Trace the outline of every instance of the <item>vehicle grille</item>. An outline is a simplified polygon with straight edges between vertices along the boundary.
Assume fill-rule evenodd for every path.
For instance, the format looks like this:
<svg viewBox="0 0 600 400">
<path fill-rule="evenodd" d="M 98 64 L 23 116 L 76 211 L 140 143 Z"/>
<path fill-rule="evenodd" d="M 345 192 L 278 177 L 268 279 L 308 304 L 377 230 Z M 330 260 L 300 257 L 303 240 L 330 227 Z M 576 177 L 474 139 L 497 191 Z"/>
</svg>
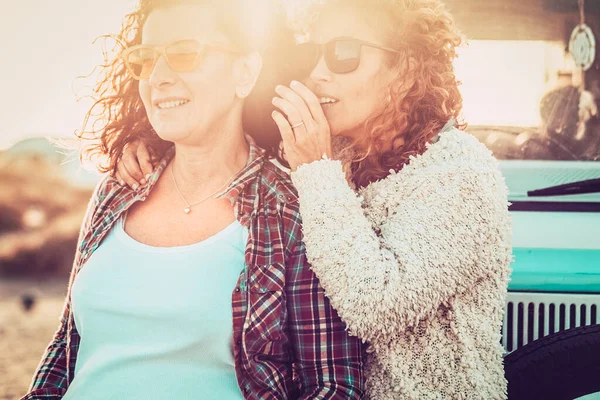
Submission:
<svg viewBox="0 0 600 400">
<path fill-rule="evenodd" d="M 509 292 L 507 298 L 502 331 L 502 343 L 506 352 L 511 352 L 531 342 L 547 335 L 568 329 L 586 325 L 592 325 L 599 322 L 597 313 L 600 306 L 600 295 L 592 294 L 566 294 Z"/>
</svg>

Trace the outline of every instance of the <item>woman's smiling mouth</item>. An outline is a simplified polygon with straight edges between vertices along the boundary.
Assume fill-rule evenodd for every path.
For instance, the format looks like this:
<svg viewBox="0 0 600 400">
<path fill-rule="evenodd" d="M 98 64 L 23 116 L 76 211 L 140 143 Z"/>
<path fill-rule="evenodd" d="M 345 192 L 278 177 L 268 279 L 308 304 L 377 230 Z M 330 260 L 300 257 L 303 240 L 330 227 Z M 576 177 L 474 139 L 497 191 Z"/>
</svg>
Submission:
<svg viewBox="0 0 600 400">
<path fill-rule="evenodd" d="M 186 99 L 166 99 L 164 100 L 159 100 L 155 102 L 154 103 L 157 108 L 161 110 L 166 110 L 176 108 L 186 104 L 190 101 Z"/>
<path fill-rule="evenodd" d="M 335 104 L 340 101 L 339 100 L 331 97 L 322 96 L 324 97 L 319 97 L 319 103 L 320 103 L 322 107 L 326 108 L 330 107 L 334 104 Z"/>
</svg>

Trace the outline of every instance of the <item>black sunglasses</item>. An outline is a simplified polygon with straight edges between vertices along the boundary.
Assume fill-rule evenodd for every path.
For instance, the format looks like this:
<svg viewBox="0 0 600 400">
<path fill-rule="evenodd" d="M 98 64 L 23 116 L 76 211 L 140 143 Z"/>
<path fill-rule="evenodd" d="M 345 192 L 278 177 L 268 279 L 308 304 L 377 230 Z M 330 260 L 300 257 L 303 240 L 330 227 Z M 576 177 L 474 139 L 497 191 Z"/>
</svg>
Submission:
<svg viewBox="0 0 600 400">
<path fill-rule="evenodd" d="M 319 61 L 322 55 L 329 70 L 334 73 L 341 74 L 349 73 L 354 71 L 360 66 L 361 50 L 362 46 L 365 46 L 400 54 L 398 50 L 373 43 L 347 37 L 335 38 L 324 44 L 319 44 L 312 42 L 308 42 L 302 43 L 297 46 L 297 55 L 299 59 L 299 66 L 301 67 L 305 76 L 309 75 Z"/>
</svg>

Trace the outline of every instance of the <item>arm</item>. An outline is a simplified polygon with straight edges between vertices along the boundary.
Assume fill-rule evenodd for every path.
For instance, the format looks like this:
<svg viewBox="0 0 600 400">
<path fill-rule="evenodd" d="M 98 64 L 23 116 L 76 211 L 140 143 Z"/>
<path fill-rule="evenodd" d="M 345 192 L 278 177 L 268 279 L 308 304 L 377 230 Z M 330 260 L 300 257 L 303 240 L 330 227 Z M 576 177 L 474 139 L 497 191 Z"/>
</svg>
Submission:
<svg viewBox="0 0 600 400">
<path fill-rule="evenodd" d="M 291 177 L 299 193 L 304 235 L 308 256 L 313 268 L 333 305 L 353 333 L 368 341 L 386 340 L 435 312 L 442 303 L 451 302 L 454 296 L 467 290 L 486 275 L 507 278 L 510 259 L 510 221 L 507 209 L 506 187 L 495 165 L 483 165 L 478 168 L 457 166 L 425 169 L 408 178 L 411 182 L 399 181 L 400 175 L 391 177 L 378 185 L 388 185 L 382 197 L 392 197 L 394 206 L 385 210 L 386 215 L 372 216 L 382 222 L 378 233 L 363 212 L 361 201 L 348 185 L 339 161 L 323 160 L 301 166 Z M 384 200 L 375 198 L 373 202 Z"/>
<path fill-rule="evenodd" d="M 288 325 L 294 348 L 302 389 L 299 399 L 359 399 L 363 397 L 365 381 L 363 370 L 363 345 L 358 338 L 350 336 L 345 325 L 331 306 L 310 267 L 307 262 L 303 243 L 299 242 L 294 248 L 287 263 L 286 291 L 288 315 Z"/>
<path fill-rule="evenodd" d="M 68 362 L 66 354 L 67 342 L 67 326 L 70 313 L 70 292 L 75 276 L 75 268 L 81 256 L 81 245 L 84 235 L 91 227 L 93 216 L 97 207 L 99 200 L 98 194 L 101 190 L 103 186 L 101 182 L 96 189 L 89 203 L 80 231 L 74 265 L 71 271 L 66 299 L 60 319 L 59 327 L 51 341 L 47 347 L 35 372 L 27 394 L 20 400 L 52 400 L 61 399 L 65 394 L 68 388 L 67 363 Z"/>
</svg>

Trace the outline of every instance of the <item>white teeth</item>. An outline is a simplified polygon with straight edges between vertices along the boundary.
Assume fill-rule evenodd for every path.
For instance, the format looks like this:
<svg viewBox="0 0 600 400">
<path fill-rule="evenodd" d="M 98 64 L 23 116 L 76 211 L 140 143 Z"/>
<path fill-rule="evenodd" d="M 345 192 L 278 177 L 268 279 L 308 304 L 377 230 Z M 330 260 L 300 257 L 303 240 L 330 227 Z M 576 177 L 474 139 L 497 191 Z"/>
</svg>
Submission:
<svg viewBox="0 0 600 400">
<path fill-rule="evenodd" d="M 170 101 L 162 102 L 157 104 L 160 109 L 168 109 L 180 106 L 187 103 L 189 101 L 185 100 L 178 100 L 174 101 Z"/>
<path fill-rule="evenodd" d="M 321 97 L 319 100 L 319 101 L 321 104 L 334 103 L 338 101 L 339 100 L 331 98 L 325 97 Z"/>
</svg>

